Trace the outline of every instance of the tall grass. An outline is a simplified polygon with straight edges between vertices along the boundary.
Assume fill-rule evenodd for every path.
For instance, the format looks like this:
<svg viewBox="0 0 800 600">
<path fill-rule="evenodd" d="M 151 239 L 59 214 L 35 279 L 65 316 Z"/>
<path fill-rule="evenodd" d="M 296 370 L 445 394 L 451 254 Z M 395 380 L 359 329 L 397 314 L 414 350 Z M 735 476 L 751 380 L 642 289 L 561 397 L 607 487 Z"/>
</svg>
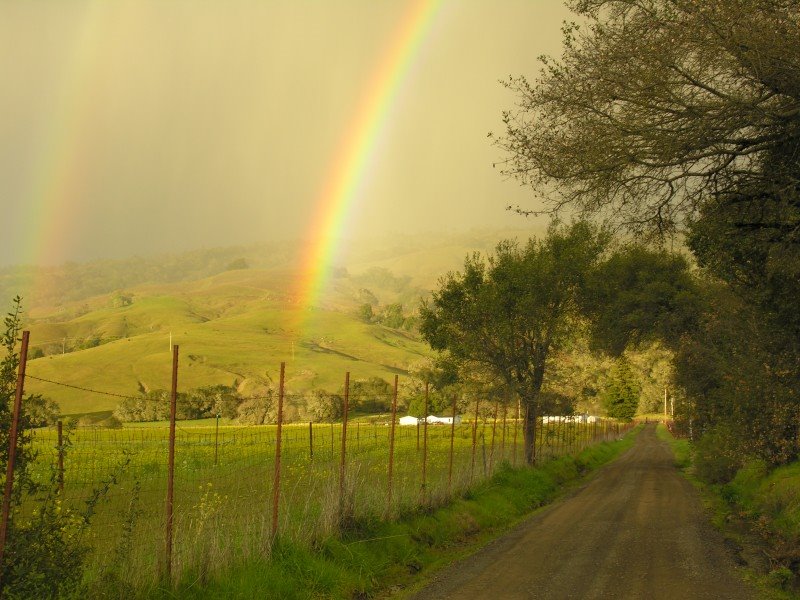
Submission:
<svg viewBox="0 0 800 600">
<path fill-rule="evenodd" d="M 523 462 L 522 435 L 520 424 L 509 420 L 504 437 L 501 425 L 482 421 L 477 428 L 474 458 L 472 423 L 455 427 L 452 480 L 450 476 L 450 426 L 429 426 L 424 487 L 422 482 L 423 438 L 417 446 L 417 429 L 397 428 L 392 503 L 388 505 L 388 427 L 383 424 L 349 424 L 343 497 L 339 496 L 339 473 L 341 454 L 341 424 L 313 425 L 314 443 L 312 459 L 308 425 L 284 426 L 278 540 L 271 539 L 271 523 L 275 444 L 275 426 L 229 426 L 219 428 L 178 425 L 176 446 L 174 547 L 172 567 L 173 581 L 204 581 L 235 565 L 262 560 L 278 551 L 305 552 L 334 545 L 342 532 L 363 531 L 423 509 L 427 510 L 469 493 L 470 487 L 492 477 L 500 469 L 505 477 L 512 477 L 509 465 Z M 94 550 L 86 580 L 98 588 L 125 589 L 127 596 L 149 590 L 165 580 L 165 511 L 168 433 L 166 427 L 116 429 L 79 429 L 72 434 L 66 455 L 63 500 L 66 505 L 82 504 L 99 482 L 113 473 L 114 487 L 98 508 L 86 540 Z M 551 424 L 541 432 L 539 455 L 557 482 L 576 476 L 578 470 L 591 465 L 592 457 L 569 459 L 573 472 L 558 476 L 559 455 L 578 453 L 593 440 L 613 433 L 604 425 Z M 55 431 L 39 429 L 35 439 L 42 478 L 56 461 Z M 592 456 L 602 456 L 600 448 Z"/>
<path fill-rule="evenodd" d="M 436 509 L 418 509 L 402 515 L 396 521 L 363 520 L 339 535 L 327 537 L 310 546 L 283 539 L 273 546 L 269 558 L 256 557 L 219 572 L 206 581 L 185 576 L 174 591 L 152 590 L 155 597 L 207 598 L 271 598 L 292 599 L 369 597 L 383 593 L 389 588 L 414 588 L 439 567 L 468 551 L 517 522 L 533 510 L 552 501 L 566 485 L 614 458 L 631 445 L 634 436 L 627 436 L 624 440 L 597 444 L 574 455 L 553 459 L 536 468 L 514 468 L 504 461 L 495 475 Z"/>
</svg>

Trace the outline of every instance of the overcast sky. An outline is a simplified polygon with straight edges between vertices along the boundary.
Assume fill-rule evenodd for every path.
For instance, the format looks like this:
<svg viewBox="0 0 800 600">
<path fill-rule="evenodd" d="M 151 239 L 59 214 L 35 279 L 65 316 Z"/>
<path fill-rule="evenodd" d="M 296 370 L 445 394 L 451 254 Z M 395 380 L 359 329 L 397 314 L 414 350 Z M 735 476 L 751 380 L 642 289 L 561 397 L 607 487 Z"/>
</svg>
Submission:
<svg viewBox="0 0 800 600">
<path fill-rule="evenodd" d="M 0 203 L 3 234 L 0 238 L 0 264 L 34 261 L 48 263 L 143 254 L 304 236 L 322 187 L 366 86 L 410 4 L 407 0 L 128 0 L 46 0 L 22 1 L 0 0 Z M 491 164 L 502 156 L 486 137 L 488 132 L 502 133 L 501 110 L 513 107 L 515 98 L 497 82 L 511 75 L 537 75 L 539 54 L 560 54 L 561 22 L 570 16 L 559 0 L 445 0 L 398 94 L 349 229 L 355 234 L 521 225 L 520 218 L 503 210 L 507 204 L 535 204 L 531 191 L 503 178 Z"/>
</svg>

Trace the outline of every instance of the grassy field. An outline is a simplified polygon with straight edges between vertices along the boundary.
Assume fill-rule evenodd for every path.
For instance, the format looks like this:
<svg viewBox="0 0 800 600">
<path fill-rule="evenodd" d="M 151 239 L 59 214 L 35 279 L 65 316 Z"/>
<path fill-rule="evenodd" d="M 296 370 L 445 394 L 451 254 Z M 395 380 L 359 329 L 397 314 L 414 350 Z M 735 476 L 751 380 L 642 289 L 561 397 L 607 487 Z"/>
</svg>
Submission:
<svg viewBox="0 0 800 600">
<path fill-rule="evenodd" d="M 502 238 L 527 238 L 533 231 L 513 230 L 432 236 L 408 236 L 350 243 L 342 274 L 332 279 L 324 294 L 307 309 L 296 296 L 296 248 L 264 246 L 204 250 L 168 257 L 107 261 L 34 270 L 22 277 L 14 268 L 0 272 L 0 290 L 6 290 L 6 302 L 17 293 L 24 295 L 25 327 L 31 330 L 31 349 L 46 355 L 31 361 L 28 370 L 33 376 L 77 386 L 133 396 L 141 389 L 169 388 L 170 340 L 181 347 L 180 387 L 184 390 L 212 384 L 238 385 L 244 393 L 259 382 L 275 377 L 280 361 L 288 363 L 288 389 L 300 393 L 314 388 L 339 389 L 346 370 L 356 378 L 381 377 L 388 380 L 431 356 L 428 346 L 412 333 L 358 320 L 357 309 L 370 296 L 377 302 L 375 310 L 392 303 L 402 303 L 405 315 L 415 314 L 421 297 L 426 296 L 444 272 L 462 267 L 465 256 L 476 250 L 489 251 Z M 113 410 L 117 403 L 115 398 L 30 380 L 28 389 L 55 399 L 65 416 Z M 238 256 L 251 268 L 228 271 L 225 265 Z"/>
<path fill-rule="evenodd" d="M 279 520 L 280 539 L 311 547 L 346 529 L 377 520 L 393 519 L 423 506 L 436 506 L 492 475 L 504 464 L 522 464 L 523 458 L 521 426 L 509 419 L 505 425 L 482 421 L 475 429 L 469 422 L 454 428 L 452 479 L 450 475 L 450 426 L 434 426 L 424 427 L 398 427 L 396 433 L 392 504 L 388 503 L 389 426 L 383 423 L 352 423 L 348 426 L 344 495 L 338 495 L 342 439 L 341 423 L 283 427 Z M 195 422 L 178 423 L 176 438 L 174 577 L 178 580 L 190 573 L 211 573 L 262 554 L 270 541 L 274 485 L 276 426 L 200 426 Z M 115 580 L 137 588 L 155 585 L 163 574 L 168 442 L 167 428 L 163 427 L 85 428 L 72 432 L 65 460 L 63 501 L 69 506 L 79 506 L 102 481 L 114 475 L 116 482 L 98 506 L 87 540 L 94 550 L 88 577 L 98 581 L 112 573 Z M 584 425 L 570 423 L 540 429 L 538 453 L 541 461 L 576 452 L 599 440 L 617 436 L 618 427 L 611 423 Z M 39 457 L 38 478 L 45 479 L 57 463 L 55 430 L 43 429 L 35 434 Z"/>
<path fill-rule="evenodd" d="M 281 283 L 268 274 L 251 271 L 230 272 L 204 281 L 141 289 L 130 306 L 97 308 L 66 322 L 33 321 L 30 326 L 33 348 L 55 341 L 56 353 L 30 361 L 27 371 L 31 376 L 123 395 L 135 395 L 142 389 L 164 389 L 170 386 L 171 353 L 170 339 L 181 348 L 179 383 L 182 390 L 214 384 L 236 385 L 244 394 L 261 382 L 274 380 L 281 361 L 287 361 L 287 388 L 298 393 L 315 388 L 339 389 L 343 382 L 345 370 L 352 370 L 354 378 L 381 377 L 388 380 L 431 354 L 427 346 L 411 333 L 360 321 L 351 313 L 329 310 L 302 311 L 285 299 L 270 299 L 270 291 Z M 65 415 L 113 410 L 120 399 L 30 379 L 27 389 L 55 399 Z M 61 354 L 58 349 L 64 337 L 79 338 L 97 334 L 104 342 L 95 347 Z"/>
</svg>

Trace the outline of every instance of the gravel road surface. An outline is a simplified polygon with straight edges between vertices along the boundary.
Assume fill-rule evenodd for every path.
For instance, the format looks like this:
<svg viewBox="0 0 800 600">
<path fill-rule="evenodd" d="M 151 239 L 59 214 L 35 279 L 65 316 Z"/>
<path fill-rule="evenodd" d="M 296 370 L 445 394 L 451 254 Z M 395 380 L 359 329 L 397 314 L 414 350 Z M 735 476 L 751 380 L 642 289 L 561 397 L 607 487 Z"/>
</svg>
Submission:
<svg viewBox="0 0 800 600">
<path fill-rule="evenodd" d="M 670 448 L 656 437 L 654 424 L 649 424 L 638 436 L 634 446 L 617 460 L 603 468 L 578 492 L 538 513 L 507 535 L 493 542 L 474 555 L 443 570 L 429 586 L 414 596 L 415 600 L 452 599 L 585 599 L 606 598 L 692 600 L 697 599 L 747 599 L 756 597 L 737 574 L 734 559 L 720 535 L 708 522 L 695 489 L 675 469 Z"/>
</svg>

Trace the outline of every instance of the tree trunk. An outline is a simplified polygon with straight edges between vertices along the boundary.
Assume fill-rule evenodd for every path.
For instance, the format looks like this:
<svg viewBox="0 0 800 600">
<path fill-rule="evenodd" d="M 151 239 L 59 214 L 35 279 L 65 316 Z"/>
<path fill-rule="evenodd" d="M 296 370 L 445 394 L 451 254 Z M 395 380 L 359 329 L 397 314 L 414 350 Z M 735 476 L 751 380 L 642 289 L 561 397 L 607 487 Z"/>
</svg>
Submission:
<svg viewBox="0 0 800 600">
<path fill-rule="evenodd" d="M 525 448 L 525 455 L 527 464 L 533 466 L 536 461 L 536 450 L 535 445 L 537 421 L 539 414 L 539 402 L 540 392 L 544 378 L 546 352 L 542 351 L 536 361 L 531 380 L 530 395 L 525 399 L 526 407 L 526 413 L 524 426 Z"/>
<path fill-rule="evenodd" d="M 524 426 L 525 452 L 525 458 L 528 465 L 534 465 L 536 461 L 536 453 L 535 442 L 537 419 L 536 403 L 526 402 L 526 406 Z"/>
</svg>

